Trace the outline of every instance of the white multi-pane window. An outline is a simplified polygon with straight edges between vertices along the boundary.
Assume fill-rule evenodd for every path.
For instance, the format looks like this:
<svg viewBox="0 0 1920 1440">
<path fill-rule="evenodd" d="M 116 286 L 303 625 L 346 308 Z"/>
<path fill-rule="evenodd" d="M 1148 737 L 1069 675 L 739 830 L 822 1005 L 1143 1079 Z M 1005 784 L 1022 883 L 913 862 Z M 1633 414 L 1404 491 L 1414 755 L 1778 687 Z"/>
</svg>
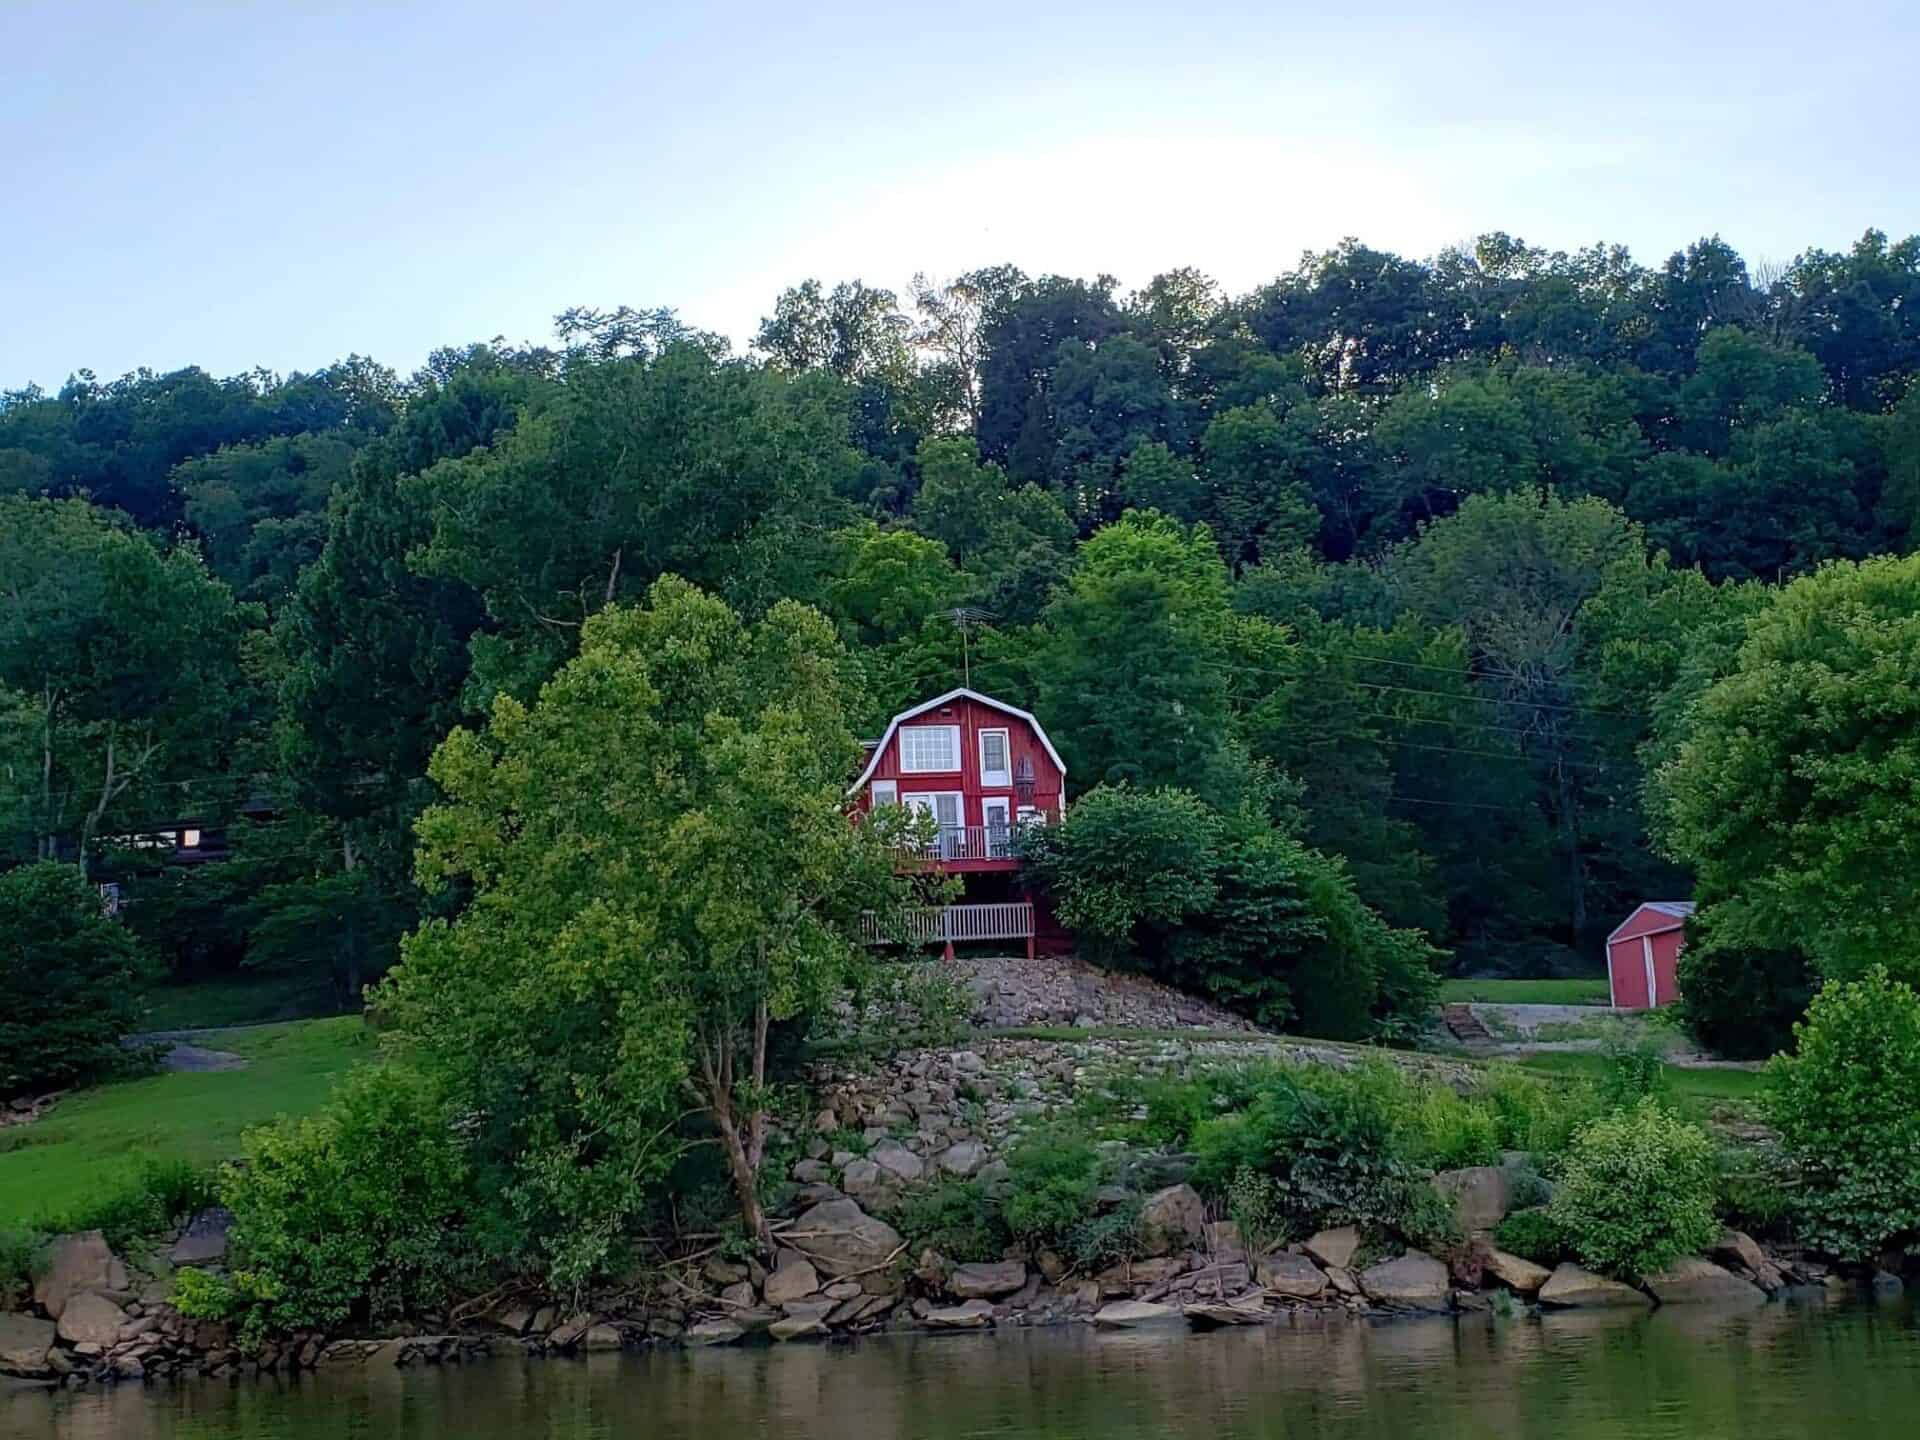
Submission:
<svg viewBox="0 0 1920 1440">
<path fill-rule="evenodd" d="M 899 732 L 902 774 L 950 773 L 959 771 L 960 732 L 958 725 L 903 726 Z"/>
<path fill-rule="evenodd" d="M 988 786 L 1006 786 L 1012 784 L 1009 733 L 1006 729 L 990 729 L 979 732 L 981 783 Z"/>
</svg>

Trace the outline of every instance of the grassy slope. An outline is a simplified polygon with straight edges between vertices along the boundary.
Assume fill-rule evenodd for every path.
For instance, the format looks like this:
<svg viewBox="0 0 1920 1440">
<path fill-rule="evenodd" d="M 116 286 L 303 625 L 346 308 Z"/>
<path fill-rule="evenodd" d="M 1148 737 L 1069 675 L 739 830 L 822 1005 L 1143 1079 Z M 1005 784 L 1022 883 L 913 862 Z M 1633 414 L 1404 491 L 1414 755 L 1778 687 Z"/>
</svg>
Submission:
<svg viewBox="0 0 1920 1440">
<path fill-rule="evenodd" d="M 1759 1098 L 1766 1078 L 1756 1071 L 1715 1068 L 1682 1067 L 1668 1064 L 1662 1067 L 1668 1091 L 1684 1108 L 1702 1109 L 1719 1102 L 1751 1103 Z M 1598 1053 L 1552 1052 L 1527 1057 L 1519 1062 L 1526 1069 L 1572 1078 L 1599 1080 L 1605 1072 L 1606 1057 Z"/>
<path fill-rule="evenodd" d="M 1443 982 L 1441 996 L 1442 1002 L 1584 1005 L 1606 1006 L 1609 1002 L 1608 982 L 1604 977 L 1575 979 L 1470 980 L 1452 979 Z"/>
<path fill-rule="evenodd" d="M 358 1017 L 340 1017 L 226 1031 L 205 1041 L 208 1046 L 248 1056 L 252 1063 L 246 1069 L 214 1072 L 171 1072 L 102 1086 L 65 1100 L 34 1125 L 0 1130 L 0 1227 L 61 1215 L 85 1199 L 116 1187 L 149 1159 L 211 1164 L 237 1154 L 241 1131 L 284 1114 L 299 1114 L 316 1109 L 336 1077 L 357 1061 L 373 1055 L 372 1036 Z"/>
</svg>

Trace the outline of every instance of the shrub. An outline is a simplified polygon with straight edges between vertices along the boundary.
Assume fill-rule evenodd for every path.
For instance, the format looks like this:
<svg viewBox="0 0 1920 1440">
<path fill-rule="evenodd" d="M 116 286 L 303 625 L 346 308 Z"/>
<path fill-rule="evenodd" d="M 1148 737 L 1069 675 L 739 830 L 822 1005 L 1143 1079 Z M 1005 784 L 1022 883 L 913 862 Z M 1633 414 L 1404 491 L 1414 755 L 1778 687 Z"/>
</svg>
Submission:
<svg viewBox="0 0 1920 1440">
<path fill-rule="evenodd" d="M 34 1281 L 42 1269 L 46 1252 L 46 1236 L 33 1231 L 0 1228 L 0 1312 L 24 1308 L 31 1294 Z"/>
<path fill-rule="evenodd" d="M 1107 1166 L 1089 1136 L 1058 1122 L 1029 1132 L 1007 1153 L 1008 1191 L 1000 1209 L 1006 1226 L 1016 1239 L 1065 1251 L 1072 1229 L 1094 1213 L 1095 1198 Z"/>
<path fill-rule="evenodd" d="M 1336 1038 L 1408 1039 L 1424 1025 L 1438 988 L 1438 953 L 1416 932 L 1393 929 L 1361 900 L 1343 860 L 1323 854 L 1251 811 L 1224 816 L 1187 790 L 1099 786 L 1082 798 L 1063 824 L 1036 830 L 1025 842 L 1029 870 L 1050 895 L 1058 914 L 1099 956 L 1127 960 L 1168 982 L 1205 995 L 1270 1025 L 1296 1021 L 1308 1033 Z"/>
<path fill-rule="evenodd" d="M 1697 913 L 1688 923 L 1687 941 L 1678 962 L 1681 1019 L 1702 1045 L 1718 1054 L 1737 1059 L 1762 1059 L 1789 1047 L 1794 1024 L 1805 1012 L 1815 990 L 1812 970 L 1804 956 L 1794 951 L 1715 943 L 1714 907 Z"/>
<path fill-rule="evenodd" d="M 1568 1254 L 1565 1232 L 1549 1211 L 1543 1208 L 1517 1210 L 1501 1222 L 1494 1232 L 1495 1244 L 1502 1250 L 1539 1264 L 1551 1267 L 1559 1264 Z"/>
<path fill-rule="evenodd" d="M 1717 1166 L 1713 1143 L 1703 1130 L 1677 1117 L 1650 1097 L 1635 1106 L 1596 1119 L 1578 1133 L 1561 1175 L 1548 1213 L 1566 1235 L 1568 1247 L 1589 1268 L 1620 1276 L 1639 1276 L 1659 1271 L 1683 1255 L 1705 1248 L 1719 1231 L 1714 1208 Z"/>
<path fill-rule="evenodd" d="M 398 1068 L 378 1066 L 348 1076 L 318 1115 L 249 1132 L 242 1162 L 223 1171 L 220 1195 L 234 1213 L 235 1287 L 252 1302 L 247 1324 L 253 1334 L 300 1327 L 330 1328 L 355 1313 L 380 1318 L 438 1304 L 472 1261 L 463 1225 L 472 1199 L 467 1157 L 443 1107 L 417 1078 Z"/>
<path fill-rule="evenodd" d="M 1407 1134 L 1412 1099 L 1406 1082 L 1386 1064 L 1366 1064 L 1345 1071 L 1327 1067 L 1275 1068 L 1270 1080 L 1246 1109 L 1206 1121 L 1194 1132 L 1195 1183 L 1222 1195 L 1243 1169 L 1271 1176 L 1277 1184 L 1281 1209 L 1297 1227 L 1349 1222 L 1397 1224 L 1407 1217 L 1421 1177 L 1409 1153 Z"/>
<path fill-rule="evenodd" d="M 150 968 L 134 935 L 104 913 L 101 898 L 76 866 L 41 861 L 0 874 L 0 996 L 0 1096 L 70 1085 L 125 1068 L 130 1058 L 120 1043 L 139 1020 L 139 996 Z"/>
<path fill-rule="evenodd" d="M 1595 1088 L 1583 1082 L 1547 1082 L 1509 1063 L 1491 1066 L 1487 1079 L 1476 1096 L 1494 1115 L 1501 1149 L 1522 1150 L 1542 1161 L 1567 1151 L 1578 1128 L 1600 1113 L 1601 1103 Z"/>
<path fill-rule="evenodd" d="M 196 1268 L 188 1267 L 178 1271 L 174 1278 L 173 1304 L 180 1314 L 190 1319 L 222 1321 L 231 1319 L 242 1312 L 245 1302 L 242 1295 L 228 1279 Z"/>
<path fill-rule="evenodd" d="M 1599 1087 L 1600 1098 L 1607 1107 L 1615 1109 L 1634 1107 L 1645 1098 L 1663 1093 L 1666 1085 L 1663 1056 L 1657 1038 L 1647 1034 L 1636 1035 L 1617 1025 L 1603 1039 L 1602 1048 L 1605 1064 Z"/>
<path fill-rule="evenodd" d="M 977 1181 L 949 1180 L 909 1194 L 892 1218 L 914 1254 L 929 1247 L 958 1264 L 998 1259 L 1009 1237 L 1006 1225 Z"/>
<path fill-rule="evenodd" d="M 1444 1084 L 1427 1086 L 1412 1106 L 1410 1117 L 1417 1159 L 1435 1170 L 1497 1164 L 1502 1146 L 1499 1120 L 1492 1108 L 1479 1100 L 1466 1100 Z"/>
<path fill-rule="evenodd" d="M 1243 1165 L 1227 1185 L 1226 1204 L 1229 1217 L 1237 1227 L 1244 1245 L 1250 1254 L 1263 1255 L 1278 1249 L 1292 1238 L 1293 1227 L 1288 1215 L 1279 1183 L 1274 1177 Z"/>
<path fill-rule="evenodd" d="M 52 1230 L 62 1233 L 98 1228 L 115 1250 L 129 1249 L 215 1203 L 215 1181 L 209 1173 L 181 1160 L 148 1161 L 131 1177 L 110 1186 L 72 1210 L 47 1223 Z"/>
<path fill-rule="evenodd" d="M 1857 981 L 1830 983 L 1814 998 L 1805 1021 L 1796 1027 L 1796 1052 L 1771 1061 L 1766 1111 L 1802 1176 L 1800 1238 L 1844 1259 L 1865 1258 L 1889 1244 L 1908 1242 L 1920 1229 L 1920 1009 L 1920 994 L 1879 967 Z"/>
<path fill-rule="evenodd" d="M 1136 1199 L 1081 1220 L 1069 1229 L 1064 1238 L 1062 1251 L 1078 1270 L 1089 1273 L 1137 1257 L 1141 1253 L 1140 1206 Z"/>
</svg>

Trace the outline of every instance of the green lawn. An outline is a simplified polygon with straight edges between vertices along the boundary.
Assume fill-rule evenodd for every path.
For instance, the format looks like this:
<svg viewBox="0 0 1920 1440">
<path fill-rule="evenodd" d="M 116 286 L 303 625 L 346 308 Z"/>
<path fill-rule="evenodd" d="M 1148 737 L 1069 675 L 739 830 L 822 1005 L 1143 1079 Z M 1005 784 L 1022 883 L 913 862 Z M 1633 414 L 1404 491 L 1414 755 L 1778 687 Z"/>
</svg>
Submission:
<svg viewBox="0 0 1920 1440">
<path fill-rule="evenodd" d="M 1674 1066 L 1670 1064 L 1662 1066 L 1668 1091 L 1683 1107 L 1702 1111 L 1717 1103 L 1730 1102 L 1746 1104 L 1757 1100 L 1765 1084 L 1764 1076 L 1758 1071 Z M 1552 1052 L 1528 1056 L 1519 1062 L 1523 1067 L 1549 1074 L 1593 1080 L 1601 1079 L 1608 1062 L 1604 1054 L 1585 1052 Z"/>
<path fill-rule="evenodd" d="M 1605 977 L 1566 979 L 1469 980 L 1451 979 L 1443 982 L 1441 996 L 1442 1003 L 1489 1003 L 1587 1005 L 1606 1006 L 1609 1002 L 1609 986 Z"/>
<path fill-rule="evenodd" d="M 374 1052 L 372 1034 L 356 1015 L 223 1031 L 202 1043 L 249 1057 L 246 1069 L 209 1072 L 172 1072 L 100 1086 L 64 1100 L 35 1124 L 0 1130 L 0 1229 L 64 1214 L 81 1202 L 122 1185 L 149 1160 L 182 1160 L 206 1166 L 237 1154 L 241 1131 L 279 1116 L 316 1109 L 337 1076 Z"/>
</svg>

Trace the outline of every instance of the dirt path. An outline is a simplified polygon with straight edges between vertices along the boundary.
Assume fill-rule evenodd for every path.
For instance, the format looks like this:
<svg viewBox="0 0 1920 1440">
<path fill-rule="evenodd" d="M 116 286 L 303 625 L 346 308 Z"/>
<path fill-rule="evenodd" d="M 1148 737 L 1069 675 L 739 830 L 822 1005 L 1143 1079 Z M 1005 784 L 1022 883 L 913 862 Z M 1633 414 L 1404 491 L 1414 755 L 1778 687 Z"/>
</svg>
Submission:
<svg viewBox="0 0 1920 1440">
<path fill-rule="evenodd" d="M 160 1059 L 161 1070 L 179 1072 L 203 1072 L 226 1071 L 246 1068 L 250 1063 L 244 1056 L 200 1045 L 198 1041 L 217 1035 L 218 1031 L 188 1030 L 168 1032 L 150 1032 L 129 1037 L 127 1044 L 135 1046 L 152 1044 L 166 1047 Z"/>
</svg>

